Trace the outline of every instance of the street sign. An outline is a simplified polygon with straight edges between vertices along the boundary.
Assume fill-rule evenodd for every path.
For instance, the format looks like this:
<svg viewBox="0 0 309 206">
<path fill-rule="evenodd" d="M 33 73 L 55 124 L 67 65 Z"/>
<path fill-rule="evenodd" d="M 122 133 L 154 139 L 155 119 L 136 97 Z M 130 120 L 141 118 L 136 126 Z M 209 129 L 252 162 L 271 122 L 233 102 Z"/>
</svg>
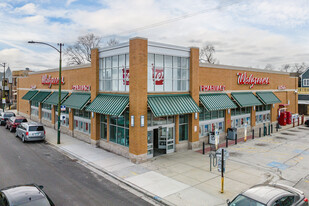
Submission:
<svg viewBox="0 0 309 206">
<path fill-rule="evenodd" d="M 66 115 L 62 114 L 60 116 L 60 120 L 63 120 L 61 121 L 66 120 Z"/>
<path fill-rule="evenodd" d="M 227 149 L 219 148 L 216 152 L 218 167 L 218 171 L 221 172 L 222 164 L 222 150 L 224 150 L 223 165 L 223 172 L 225 172 L 225 162 L 228 158 L 229 157 L 229 153 Z"/>
<path fill-rule="evenodd" d="M 61 111 L 66 111 L 66 106 L 62 105 L 61 106 Z"/>
<path fill-rule="evenodd" d="M 2 98 L 2 103 L 5 104 L 6 103 L 6 99 L 4 98 Z"/>
</svg>

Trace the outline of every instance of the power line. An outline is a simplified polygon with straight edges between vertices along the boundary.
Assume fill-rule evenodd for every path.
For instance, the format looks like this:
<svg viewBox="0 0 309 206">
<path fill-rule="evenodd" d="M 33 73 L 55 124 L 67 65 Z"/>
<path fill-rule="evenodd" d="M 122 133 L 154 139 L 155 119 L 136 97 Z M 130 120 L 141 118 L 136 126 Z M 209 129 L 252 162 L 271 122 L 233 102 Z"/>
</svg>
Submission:
<svg viewBox="0 0 309 206">
<path fill-rule="evenodd" d="M 154 23 L 149 25 L 144 26 L 135 28 L 135 29 L 128 30 L 118 33 L 119 36 L 121 34 L 127 33 L 125 34 L 132 33 L 133 33 L 144 30 L 149 29 L 167 24 L 185 19 L 195 16 L 205 13 L 220 9 L 233 5 L 237 4 L 241 2 L 241 0 L 237 1 L 232 2 L 234 3 L 230 3 L 222 4 L 214 8 L 207 9 L 192 13 L 190 13 L 177 17 Z M 112 36 L 114 35 L 110 35 L 108 36 Z M 116 35 L 117 35 L 117 34 L 113 34 Z"/>
</svg>

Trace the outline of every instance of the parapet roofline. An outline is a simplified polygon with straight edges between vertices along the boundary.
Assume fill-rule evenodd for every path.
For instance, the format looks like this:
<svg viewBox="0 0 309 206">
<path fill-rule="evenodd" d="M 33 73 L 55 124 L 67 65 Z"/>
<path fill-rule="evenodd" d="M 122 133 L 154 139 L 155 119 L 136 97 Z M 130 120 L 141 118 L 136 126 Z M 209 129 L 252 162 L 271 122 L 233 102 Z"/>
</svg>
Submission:
<svg viewBox="0 0 309 206">
<path fill-rule="evenodd" d="M 235 66 L 226 65 L 214 64 L 204 63 L 200 63 L 199 66 L 202 67 L 212 68 L 225 69 L 235 70 L 252 71 L 257 72 L 272 73 L 279 74 L 290 75 L 290 73 L 289 72 L 277 71 L 261 69 L 247 67 Z"/>
<path fill-rule="evenodd" d="M 76 69 L 89 68 L 91 67 L 91 64 L 84 64 L 82 65 L 78 65 L 72 66 L 62 67 L 61 71 L 62 69 L 62 71 L 67 70 L 72 70 Z M 29 72 L 29 75 L 36 74 L 44 73 L 53 72 L 59 71 L 59 68 L 54 68 L 56 69 L 49 69 L 33 72 Z"/>
</svg>

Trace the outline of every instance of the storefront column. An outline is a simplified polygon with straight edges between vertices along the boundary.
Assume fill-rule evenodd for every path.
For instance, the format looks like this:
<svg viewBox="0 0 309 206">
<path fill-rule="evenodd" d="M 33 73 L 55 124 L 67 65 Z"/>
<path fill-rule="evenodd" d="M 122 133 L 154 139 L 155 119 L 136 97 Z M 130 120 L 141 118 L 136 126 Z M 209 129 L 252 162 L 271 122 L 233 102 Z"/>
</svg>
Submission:
<svg viewBox="0 0 309 206">
<path fill-rule="evenodd" d="M 42 122 L 42 103 L 39 103 L 38 112 L 39 123 L 40 122 Z"/>
<path fill-rule="evenodd" d="M 191 96 L 198 106 L 199 104 L 199 48 L 190 48 L 190 92 Z M 195 119 L 194 114 L 195 113 L 187 115 L 189 116 L 189 149 L 199 148 L 199 115 L 197 115 L 197 119 Z"/>
<path fill-rule="evenodd" d="M 176 115 L 175 118 L 175 143 L 176 145 L 179 144 L 179 115 Z"/>
<path fill-rule="evenodd" d="M 225 132 L 226 134 L 229 127 L 230 129 L 232 125 L 231 124 L 231 109 L 227 109 L 226 111 L 225 109 L 225 122 L 224 120 L 225 128 Z"/>
<path fill-rule="evenodd" d="M 253 128 L 256 124 L 256 108 L 254 105 L 252 108 L 251 106 L 251 128 Z M 255 107 L 255 109 L 253 108 Z"/>
<path fill-rule="evenodd" d="M 106 133 L 107 135 L 107 139 L 106 137 L 108 143 L 110 139 L 110 115 L 107 115 L 107 126 L 106 130 L 107 129 Z"/>
<path fill-rule="evenodd" d="M 52 105 L 51 112 L 51 121 L 52 125 L 55 125 L 56 120 L 55 119 L 55 115 L 56 117 L 55 112 L 55 105 Z"/>
<path fill-rule="evenodd" d="M 129 51 L 130 83 L 129 100 L 130 104 L 129 113 L 130 117 L 129 138 L 129 154 L 131 161 L 135 163 L 139 163 L 147 160 L 147 73 L 148 51 L 148 40 L 143 38 L 137 38 L 139 37 L 130 39 L 129 47 Z M 145 117 L 144 118 L 144 127 L 141 126 L 141 116 Z M 131 119 L 132 116 L 134 116 L 134 125 L 132 128 L 131 123 L 132 125 Z"/>
<path fill-rule="evenodd" d="M 70 107 L 69 111 L 70 109 L 69 114 L 69 131 L 72 136 L 73 136 L 74 126 L 74 109 L 71 109 Z"/>
<path fill-rule="evenodd" d="M 91 101 L 93 101 L 95 99 L 99 92 L 99 53 L 97 48 L 91 50 L 91 72 L 89 72 L 90 77 L 91 81 Z M 92 113 L 91 116 L 91 144 L 96 145 L 96 147 L 99 143 L 100 137 L 100 114 L 98 113 Z"/>
</svg>

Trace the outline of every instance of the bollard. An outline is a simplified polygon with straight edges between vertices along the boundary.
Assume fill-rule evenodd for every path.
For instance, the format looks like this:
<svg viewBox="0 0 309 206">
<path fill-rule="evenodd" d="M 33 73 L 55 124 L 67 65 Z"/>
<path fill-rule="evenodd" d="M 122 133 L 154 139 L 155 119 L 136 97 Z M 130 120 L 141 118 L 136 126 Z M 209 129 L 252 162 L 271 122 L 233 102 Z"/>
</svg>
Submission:
<svg viewBox="0 0 309 206">
<path fill-rule="evenodd" d="M 270 124 L 269 122 L 268 129 L 268 135 L 270 135 Z"/>
<path fill-rule="evenodd" d="M 265 125 L 264 124 L 263 136 L 266 136 L 267 133 L 267 129 Z"/>
<path fill-rule="evenodd" d="M 205 142 L 203 142 L 203 155 L 205 155 Z"/>
<path fill-rule="evenodd" d="M 277 123 L 276 126 L 276 132 L 278 132 L 279 128 L 279 123 Z"/>
<path fill-rule="evenodd" d="M 302 116 L 302 126 L 304 123 L 304 113 Z"/>
<path fill-rule="evenodd" d="M 236 133 L 235 144 L 236 146 L 237 144 L 237 135 Z"/>
<path fill-rule="evenodd" d="M 224 165 L 224 149 L 222 149 L 221 154 L 221 193 L 224 193 L 224 168 L 225 170 Z"/>
<path fill-rule="evenodd" d="M 261 137 L 261 126 L 259 129 L 259 137 Z"/>
<path fill-rule="evenodd" d="M 252 139 L 254 139 L 254 129 L 252 129 Z"/>
<path fill-rule="evenodd" d="M 228 138 L 226 136 L 226 148 L 228 148 Z"/>
<path fill-rule="evenodd" d="M 293 127 L 295 127 L 295 119 L 293 117 Z"/>
<path fill-rule="evenodd" d="M 271 124 L 271 133 L 273 133 L 273 124 Z"/>
</svg>

